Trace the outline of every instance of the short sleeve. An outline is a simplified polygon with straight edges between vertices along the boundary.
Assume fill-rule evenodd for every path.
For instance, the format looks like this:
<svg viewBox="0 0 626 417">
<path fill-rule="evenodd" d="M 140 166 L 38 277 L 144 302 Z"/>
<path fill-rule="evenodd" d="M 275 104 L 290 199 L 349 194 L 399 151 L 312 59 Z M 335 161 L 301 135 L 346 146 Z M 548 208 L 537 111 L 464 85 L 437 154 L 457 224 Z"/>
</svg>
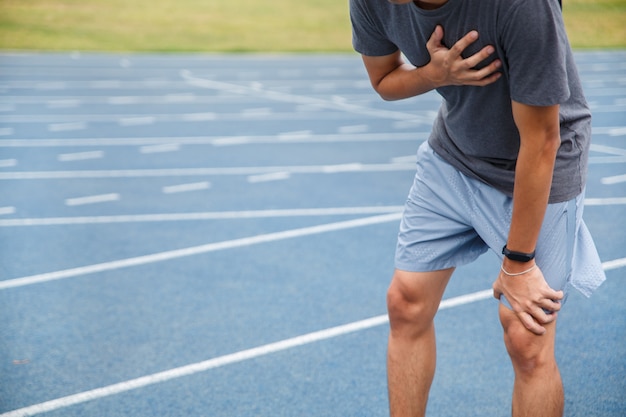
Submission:
<svg viewBox="0 0 626 417">
<path fill-rule="evenodd" d="M 352 38 L 353 48 L 358 52 L 367 56 L 382 56 L 391 54 L 397 51 L 398 47 L 386 37 L 383 22 L 385 12 L 385 8 L 388 4 L 386 1 L 374 0 L 374 2 L 367 0 L 350 0 L 350 16 L 352 27 Z"/>
<path fill-rule="evenodd" d="M 502 43 L 506 55 L 505 59 L 508 70 L 511 99 L 521 103 L 539 106 L 547 106 L 561 103 L 567 100 L 570 94 L 568 85 L 567 62 L 568 40 L 565 32 L 561 13 L 557 2 L 542 0 L 517 0 L 506 18 L 502 32 Z"/>
</svg>

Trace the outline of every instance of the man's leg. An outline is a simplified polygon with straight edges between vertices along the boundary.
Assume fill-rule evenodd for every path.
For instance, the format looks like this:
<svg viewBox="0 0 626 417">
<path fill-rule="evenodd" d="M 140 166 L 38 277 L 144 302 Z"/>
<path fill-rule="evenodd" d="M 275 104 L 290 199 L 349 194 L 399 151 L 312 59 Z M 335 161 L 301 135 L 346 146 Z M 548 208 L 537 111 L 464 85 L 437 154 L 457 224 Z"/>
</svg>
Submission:
<svg viewBox="0 0 626 417">
<path fill-rule="evenodd" d="M 513 311 L 500 304 L 500 318 L 504 331 L 504 341 L 512 362 L 515 373 L 515 379 L 512 406 L 512 417 L 559 417 L 563 416 L 564 394 L 560 373 L 554 356 L 556 329 L 556 321 L 544 326 L 547 331 L 544 335 L 539 336 L 527 330 L 522 324 Z"/>
<path fill-rule="evenodd" d="M 387 294 L 387 300 L 390 323 L 390 335 L 388 345 L 387 367 L 390 410 L 392 417 L 413 417 L 424 416 L 430 387 L 434 376 L 436 357 L 435 331 L 433 320 L 447 284 L 453 272 L 453 268 L 439 271 L 414 273 L 396 270 Z"/>
</svg>

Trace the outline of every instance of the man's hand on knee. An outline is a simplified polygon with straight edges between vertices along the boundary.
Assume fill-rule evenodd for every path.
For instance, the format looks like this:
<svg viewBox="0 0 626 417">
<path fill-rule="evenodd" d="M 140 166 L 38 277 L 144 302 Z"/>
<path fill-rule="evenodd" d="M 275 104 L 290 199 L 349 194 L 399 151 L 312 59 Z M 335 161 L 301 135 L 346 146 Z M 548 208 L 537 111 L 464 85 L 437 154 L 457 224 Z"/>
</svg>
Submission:
<svg viewBox="0 0 626 417">
<path fill-rule="evenodd" d="M 541 271 L 537 266 L 520 275 L 508 273 L 502 269 L 493 285 L 494 296 L 497 300 L 504 296 L 519 319 L 528 330 L 538 335 L 542 335 L 547 331 L 543 325 L 556 321 L 556 312 L 560 310 L 560 301 L 563 297 L 563 291 L 556 291 L 549 287 Z"/>
</svg>

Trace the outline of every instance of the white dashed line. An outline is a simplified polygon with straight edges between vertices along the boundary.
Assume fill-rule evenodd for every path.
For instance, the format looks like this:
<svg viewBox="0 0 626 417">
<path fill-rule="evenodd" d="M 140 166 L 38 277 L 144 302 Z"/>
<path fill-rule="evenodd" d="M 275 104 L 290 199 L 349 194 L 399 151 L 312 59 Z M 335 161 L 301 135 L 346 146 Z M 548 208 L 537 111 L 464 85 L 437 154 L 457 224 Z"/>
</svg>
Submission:
<svg viewBox="0 0 626 417">
<path fill-rule="evenodd" d="M 13 167 L 17 166 L 18 162 L 16 159 L 2 159 L 4 160 L 0 160 L 0 168 L 4 168 Z"/>
<path fill-rule="evenodd" d="M 621 127 L 617 128 L 614 128 L 609 131 L 609 135 L 612 136 L 619 136 L 626 135 L 626 127 Z"/>
<path fill-rule="evenodd" d="M 96 146 L 100 147 L 111 146 L 129 146 L 152 145 L 170 143 L 217 146 L 251 144 L 269 144 L 280 143 L 286 140 L 305 143 L 326 143 L 383 142 L 408 141 L 417 143 L 427 139 L 429 132 L 391 133 L 330 134 L 313 134 L 308 131 L 300 131 L 298 132 L 286 132 L 279 135 L 252 135 L 230 136 L 180 136 L 158 137 L 118 137 L 96 138 L 88 137 L 69 139 L 38 139 L 34 138 L 22 139 L 7 139 L 0 141 L 0 148 L 9 147 L 51 147 Z"/>
<path fill-rule="evenodd" d="M 622 205 L 626 204 L 626 197 L 618 197 L 614 198 L 585 198 L 585 206 L 594 206 L 615 205 Z"/>
<path fill-rule="evenodd" d="M 605 185 L 610 185 L 622 183 L 626 182 L 626 173 L 621 175 L 606 177 L 605 177 L 601 179 L 601 183 Z"/>
<path fill-rule="evenodd" d="M 184 121 L 209 121 L 216 120 L 218 116 L 214 113 L 190 113 L 188 114 L 184 114 L 181 116 L 181 120 Z"/>
<path fill-rule="evenodd" d="M 47 102 L 46 106 L 51 109 L 55 109 L 70 108 L 78 107 L 81 103 L 81 101 L 77 99 L 59 99 L 57 100 L 51 100 Z"/>
<path fill-rule="evenodd" d="M 62 90 L 66 88 L 67 84 L 64 82 L 56 82 L 52 81 L 50 82 L 44 82 L 38 83 L 34 85 L 34 89 L 39 90 Z"/>
<path fill-rule="evenodd" d="M 168 94 L 164 96 L 164 101 L 168 103 L 180 103 L 191 102 L 195 101 L 197 97 L 196 98 L 195 94 L 189 93 L 183 93 L 179 94 Z"/>
<path fill-rule="evenodd" d="M 174 143 L 170 143 L 171 144 L 148 145 L 140 147 L 139 151 L 143 154 L 164 153 L 170 152 L 174 152 L 180 150 L 180 144 Z"/>
<path fill-rule="evenodd" d="M 11 206 L 6 206 L 8 207 L 0 207 L 0 215 L 6 215 L 13 214 L 16 212 L 16 208 Z"/>
<path fill-rule="evenodd" d="M 161 191 L 166 194 L 180 193 L 185 192 L 197 191 L 202 190 L 209 189 L 211 185 L 210 183 L 205 181 L 206 182 L 200 182 L 183 184 L 170 186 L 164 186 Z"/>
<path fill-rule="evenodd" d="M 265 174 L 248 176 L 247 181 L 251 183 L 256 183 L 274 181 L 285 180 L 291 177 L 291 173 L 284 171 L 280 172 L 277 172 Z"/>
<path fill-rule="evenodd" d="M 8 219 L 0 220 L 0 227 L 48 226 L 53 225 L 96 224 L 142 222 L 164 222 L 187 221 L 252 219 L 298 217 L 351 215 L 369 215 L 389 213 L 402 211 L 403 206 L 366 206 L 364 207 L 341 207 L 319 208 L 284 209 L 208 212 L 174 213 L 139 214 L 104 216 L 61 217 Z"/>
<path fill-rule="evenodd" d="M 141 117 L 134 117 L 120 118 L 117 122 L 122 126 L 140 126 L 153 124 L 156 122 L 156 118 L 152 116 L 145 116 Z"/>
<path fill-rule="evenodd" d="M 121 87 L 121 82 L 118 80 L 97 80 L 99 81 L 94 81 L 88 84 L 90 88 L 99 89 L 117 89 Z"/>
<path fill-rule="evenodd" d="M 116 193 L 111 193 L 109 194 L 105 194 L 89 196 L 73 198 L 66 199 L 65 204 L 69 206 L 76 206 L 83 205 L 100 203 L 107 202 L 116 201 L 120 199 L 120 195 Z"/>
<path fill-rule="evenodd" d="M 363 133 L 368 131 L 369 130 L 369 126 L 365 124 L 358 124 L 360 125 L 342 126 L 338 128 L 338 133 L 342 134 L 346 134 Z"/>
<path fill-rule="evenodd" d="M 308 130 L 303 130 L 301 131 L 283 132 L 278 135 L 279 140 L 283 141 L 296 140 L 297 140 L 310 137 L 312 135 L 312 131 Z"/>
<path fill-rule="evenodd" d="M 363 171 L 365 167 L 360 163 L 346 163 L 348 164 L 329 165 L 323 167 L 323 173 L 327 173 L 354 172 Z"/>
<path fill-rule="evenodd" d="M 14 129 L 12 128 L 0 128 L 0 136 L 9 136 L 14 134 Z"/>
<path fill-rule="evenodd" d="M 407 163 L 416 162 L 417 158 L 416 155 L 406 155 L 408 156 L 395 157 L 391 159 L 391 163 Z"/>
<path fill-rule="evenodd" d="M 135 104 L 139 102 L 139 98 L 138 97 L 130 96 L 116 96 L 112 97 L 109 97 L 107 101 L 109 103 L 107 104 L 118 105 L 122 105 Z"/>
<path fill-rule="evenodd" d="M 229 249 L 243 247 L 325 233 L 356 228 L 373 225 L 399 221 L 402 213 L 389 213 L 380 215 L 307 227 L 251 236 L 227 241 L 216 242 L 190 247 L 172 250 L 85 266 L 6 280 L 0 280 L 0 290 L 19 287 L 92 274 L 107 271 L 155 263 Z"/>
<path fill-rule="evenodd" d="M 87 160 L 98 159 L 103 158 L 105 152 L 101 151 L 89 151 L 87 152 L 83 152 L 60 154 L 58 155 L 57 160 L 63 162 L 69 162 L 74 161 Z"/>
<path fill-rule="evenodd" d="M 415 171 L 415 163 L 405 164 L 398 163 L 388 164 L 374 164 L 346 163 L 348 164 L 328 165 L 294 166 L 230 167 L 196 168 L 150 169 L 102 170 L 29 171 L 0 172 L 0 180 L 64 179 L 93 178 L 142 178 L 196 176 L 207 176 L 214 175 L 225 176 L 240 175 L 245 176 L 269 174 L 284 171 L 293 174 L 330 174 L 348 172 L 382 172 Z"/>
<path fill-rule="evenodd" d="M 57 132 L 74 131 L 86 129 L 87 125 L 85 122 L 74 122 L 70 123 L 56 123 L 48 125 L 48 131 L 53 132 Z"/>
<path fill-rule="evenodd" d="M 244 117 L 259 117 L 266 116 L 272 113 L 270 108 L 252 108 L 250 109 L 245 109 L 241 111 L 241 115 Z"/>
</svg>

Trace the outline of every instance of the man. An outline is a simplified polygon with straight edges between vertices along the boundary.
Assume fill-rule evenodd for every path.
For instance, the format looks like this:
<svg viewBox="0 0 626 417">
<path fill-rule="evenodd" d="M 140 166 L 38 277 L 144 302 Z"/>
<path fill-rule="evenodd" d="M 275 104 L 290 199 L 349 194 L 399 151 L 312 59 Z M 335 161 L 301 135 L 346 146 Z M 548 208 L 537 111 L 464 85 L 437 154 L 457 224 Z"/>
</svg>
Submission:
<svg viewBox="0 0 626 417">
<path fill-rule="evenodd" d="M 387 367 L 391 416 L 424 416 L 435 367 L 435 334 L 433 319 L 454 268 L 472 261 L 490 248 L 502 257 L 502 267 L 493 285 L 494 296 L 500 300 L 499 315 L 504 332 L 504 339 L 515 373 L 512 412 L 513 416 L 561 416 L 563 412 L 563 388 L 554 355 L 556 320 L 570 284 L 588 296 L 604 279 L 600 261 L 581 215 L 590 137 L 590 115 L 577 74 L 557 0 L 350 0 L 354 48 L 360 53 L 374 89 L 387 101 L 412 97 L 435 89 L 444 97 L 429 140 L 418 151 L 417 172 L 405 206 L 396 249 L 396 268 L 387 295 L 390 330 Z"/>
</svg>

